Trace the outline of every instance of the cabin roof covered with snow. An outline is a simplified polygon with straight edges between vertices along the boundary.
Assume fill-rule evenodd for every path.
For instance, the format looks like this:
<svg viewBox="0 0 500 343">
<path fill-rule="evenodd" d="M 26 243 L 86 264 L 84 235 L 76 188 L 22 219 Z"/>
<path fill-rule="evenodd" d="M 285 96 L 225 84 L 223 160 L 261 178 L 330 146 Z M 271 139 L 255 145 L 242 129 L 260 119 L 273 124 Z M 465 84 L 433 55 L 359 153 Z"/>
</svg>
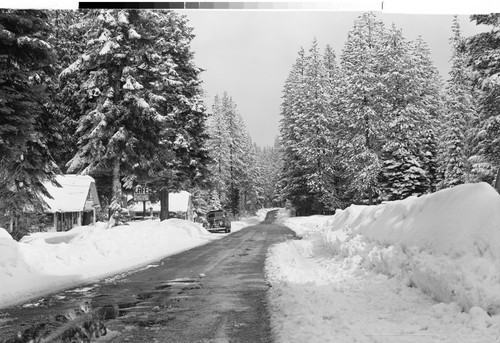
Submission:
<svg viewBox="0 0 500 343">
<path fill-rule="evenodd" d="M 59 187 L 48 181 L 43 184 L 53 199 L 47 197 L 43 197 L 48 206 L 45 211 L 50 213 L 61 212 L 78 212 L 91 209 L 100 206 L 95 185 L 95 181 L 91 176 L 85 175 L 80 175 L 69 174 L 65 175 L 58 175 L 54 178 L 62 186 Z"/>
</svg>

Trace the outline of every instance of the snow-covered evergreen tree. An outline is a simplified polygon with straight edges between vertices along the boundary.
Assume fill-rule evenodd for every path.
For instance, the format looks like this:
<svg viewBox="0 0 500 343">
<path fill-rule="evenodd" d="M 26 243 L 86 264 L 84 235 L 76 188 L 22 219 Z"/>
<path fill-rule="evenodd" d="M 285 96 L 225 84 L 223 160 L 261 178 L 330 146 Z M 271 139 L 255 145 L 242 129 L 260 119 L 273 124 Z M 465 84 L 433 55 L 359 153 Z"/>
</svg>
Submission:
<svg viewBox="0 0 500 343">
<path fill-rule="evenodd" d="M 467 55 L 465 51 L 464 39 L 462 38 L 458 18 L 454 17 L 452 28 L 453 35 L 450 40 L 452 48 L 451 68 L 446 91 L 446 112 L 447 126 L 444 131 L 442 148 L 442 168 L 443 178 L 440 187 L 448 187 L 463 183 L 472 182 L 481 178 L 473 174 L 473 168 L 481 158 L 476 155 L 477 150 L 475 141 L 477 133 L 477 107 L 475 99 L 475 92 L 472 85 L 472 71 L 467 65 Z"/>
<path fill-rule="evenodd" d="M 341 205 L 336 193 L 337 160 L 338 140 L 336 130 L 338 123 L 338 100 L 339 96 L 337 87 L 339 82 L 338 68 L 335 61 L 335 55 L 331 47 L 327 46 L 324 55 L 320 55 L 316 40 L 314 40 L 309 52 L 306 65 L 304 82 L 306 95 L 305 99 L 307 111 L 301 118 L 307 119 L 298 123 L 305 126 L 304 139 L 299 142 L 299 153 L 303 155 L 306 162 L 312 168 L 308 177 L 308 183 L 311 193 L 315 194 L 317 207 L 314 212 L 319 213 L 333 210 Z"/>
<path fill-rule="evenodd" d="M 324 55 L 320 53 L 317 41 L 314 39 L 307 55 L 303 49 L 299 50 L 299 55 L 285 84 L 280 133 L 283 158 L 282 170 L 280 174 L 279 188 L 281 188 L 282 198 L 290 200 L 299 214 L 321 213 L 332 210 L 340 205 L 336 191 L 337 173 L 338 164 L 336 160 L 338 138 L 335 133 L 338 107 L 338 98 L 339 70 L 335 61 L 335 55 L 331 47 L 327 46 Z"/>
<path fill-rule="evenodd" d="M 8 218 L 12 219 L 28 207 L 34 209 L 40 209 L 43 203 L 40 195 L 47 192 L 42 183 L 51 178 L 56 169 L 51 153 L 58 140 L 56 121 L 49 107 L 51 93 L 54 89 L 51 77 L 54 72 L 56 57 L 51 46 L 48 42 L 50 27 L 47 14 L 43 11 L 17 10 L 0 10 L 0 163 L 0 216 L 6 214 Z M 12 228 L 12 223 L 5 223 Z"/>
<path fill-rule="evenodd" d="M 343 153 L 350 177 L 350 188 L 358 194 L 357 198 L 372 203 L 375 199 L 379 189 L 378 178 L 381 168 L 380 153 L 382 142 L 387 130 L 387 122 L 383 116 L 385 108 L 385 87 L 381 79 L 381 69 L 383 54 L 382 46 L 385 29 L 383 23 L 375 17 L 374 13 L 366 13 L 356 19 L 352 30 L 348 33 L 348 37 L 341 56 L 341 66 L 343 71 L 342 112 L 341 120 L 345 129 L 343 144 Z"/>
<path fill-rule="evenodd" d="M 416 137 L 416 154 L 422 167 L 426 173 L 428 181 L 427 191 L 431 192 L 435 191 L 441 174 L 439 172 L 438 137 L 444 126 L 443 105 L 444 100 L 442 79 L 432 60 L 430 50 L 426 42 L 419 36 L 412 44 L 412 55 L 415 61 L 415 71 L 414 79 L 417 90 L 416 104 L 421 109 L 419 112 L 419 118 L 415 133 Z"/>
<path fill-rule="evenodd" d="M 221 106 L 222 106 L 220 97 L 216 94 L 212 108 L 212 114 L 208 122 L 209 126 L 208 130 L 209 134 L 208 147 L 213 163 L 210 170 L 211 170 L 212 180 L 215 191 L 219 194 L 221 203 L 227 203 L 227 187 L 226 180 L 229 179 L 229 144 L 230 138 L 225 118 Z"/>
<path fill-rule="evenodd" d="M 280 135 L 283 154 L 283 165 L 278 183 L 282 198 L 291 202 L 301 214 L 316 212 L 323 206 L 333 208 L 354 202 L 372 203 L 384 199 L 392 199 L 413 195 L 418 195 L 434 190 L 438 179 L 437 164 L 437 144 L 436 131 L 440 130 L 439 123 L 442 110 L 442 85 L 440 77 L 430 57 L 430 51 L 421 37 L 413 42 L 405 39 L 401 30 L 393 26 L 388 30 L 373 13 L 366 13 L 356 19 L 341 55 L 340 68 L 336 67 L 334 52 L 328 46 L 321 59 L 315 40 L 308 54 L 302 49 L 285 85 L 284 90 Z"/>
<path fill-rule="evenodd" d="M 410 140 L 401 141 L 390 141 L 384 147 L 382 152 L 383 158 L 383 163 L 381 175 L 381 199 L 390 201 L 403 199 L 409 196 L 417 196 L 423 194 L 427 191 L 428 180 L 425 172 L 422 168 L 417 157 L 411 151 Z"/>
<path fill-rule="evenodd" d="M 475 21 L 477 25 L 487 25 L 492 27 L 490 31 L 480 33 L 468 38 L 465 44 L 465 48 L 468 56 L 467 65 L 471 67 L 473 71 L 473 83 L 478 93 L 477 98 L 479 123 L 478 124 L 477 140 L 476 144 L 477 148 L 477 153 L 474 157 L 474 174 L 483 181 L 491 182 L 494 178 L 497 170 L 500 166 L 500 115 L 498 111 L 500 104 L 500 80 L 498 76 L 500 72 L 500 40 L 499 36 L 500 28 L 500 14 L 494 13 L 486 15 L 475 15 L 471 16 L 471 20 Z"/>
<path fill-rule="evenodd" d="M 255 210 L 259 203 L 259 190 L 256 182 L 259 178 L 252 142 L 241 116 L 238 112 L 235 102 L 225 91 L 222 97 L 215 95 L 213 106 L 213 112 L 209 122 L 209 137 L 208 146 L 213 163 L 211 167 L 212 181 L 212 186 L 220 198 L 221 206 L 230 211 L 235 217 L 242 211 Z"/>
<path fill-rule="evenodd" d="M 420 142 L 420 146 L 419 150 L 421 154 L 421 167 L 426 173 L 428 181 L 428 192 L 436 192 L 438 185 L 441 180 L 439 171 L 438 156 L 438 145 L 437 140 L 435 136 L 434 129 L 431 128 L 423 132 L 422 140 Z"/>
<path fill-rule="evenodd" d="M 262 207 L 262 202 L 261 195 L 263 191 L 260 183 L 261 181 L 261 169 L 257 161 L 257 153 L 255 147 L 248 132 L 244 130 L 243 134 L 242 159 L 244 166 L 241 177 L 242 179 L 240 185 L 240 203 L 239 212 L 244 212 L 247 214 L 255 214 L 257 210 Z"/>
<path fill-rule="evenodd" d="M 166 217 L 168 191 L 178 189 L 184 183 L 196 178 L 203 179 L 205 161 L 208 157 L 203 142 L 206 137 L 204 130 L 206 116 L 200 93 L 198 75 L 201 70 L 193 65 L 190 42 L 193 37 L 185 19 L 173 12 L 164 11 L 108 10 L 94 10 L 86 13 L 81 23 L 89 39 L 84 53 L 72 64 L 61 73 L 61 78 L 76 77 L 80 80 L 76 97 L 82 97 L 80 109 L 82 115 L 79 120 L 77 132 L 78 139 L 78 151 L 68 164 L 69 170 L 85 173 L 100 172 L 111 173 L 113 181 L 113 209 L 119 205 L 121 198 L 121 185 L 131 187 L 137 178 L 149 180 L 156 190 L 161 191 L 162 207 L 162 217 Z"/>
<path fill-rule="evenodd" d="M 458 123 L 456 121 L 452 121 L 450 126 L 447 131 L 445 138 L 446 149 L 445 154 L 445 164 L 443 167 L 443 180 L 440 186 L 441 188 L 452 187 L 467 182 L 466 178 L 467 174 L 470 169 L 465 157 L 464 146 L 465 137 L 460 127 L 454 126 Z"/>
<path fill-rule="evenodd" d="M 83 113 L 79 120 L 77 132 L 78 142 L 78 151 L 68 164 L 68 172 L 92 173 L 96 171 L 111 170 L 113 179 L 112 198 L 113 206 L 120 206 L 122 187 L 122 177 L 132 172 L 125 170 L 131 166 L 138 164 L 140 159 L 139 145 L 152 140 L 147 135 L 149 127 L 159 126 L 160 118 L 157 108 L 161 99 L 154 97 L 155 103 L 147 98 L 148 93 L 140 79 L 141 70 L 137 67 L 151 68 L 152 58 L 156 57 L 158 63 L 161 57 L 155 52 L 156 56 L 147 56 L 149 45 L 155 45 L 149 32 L 143 32 L 144 12 L 101 10 L 88 12 L 83 18 L 82 25 L 87 31 L 88 42 L 84 53 L 72 64 L 61 73 L 61 79 L 76 75 L 80 81 L 77 95 L 83 97 L 80 109 Z M 145 35 L 144 40 L 140 33 Z M 158 46 L 157 51 L 161 51 Z"/>
<path fill-rule="evenodd" d="M 209 210 L 218 210 L 222 208 L 222 205 L 220 200 L 219 195 L 216 189 L 213 189 L 210 193 L 210 198 L 208 204 Z"/>
<path fill-rule="evenodd" d="M 245 142 L 244 139 L 244 135 L 246 131 L 243 121 L 232 98 L 225 93 L 222 99 L 222 107 L 227 126 L 230 139 L 229 142 L 229 170 L 228 189 L 229 211 L 235 216 L 239 213 L 240 203 L 241 188 L 244 177 L 244 172 L 247 167 L 243 159 Z"/>
<path fill-rule="evenodd" d="M 383 53 L 385 57 L 382 61 L 382 68 L 383 72 L 381 80 L 386 87 L 385 116 L 389 124 L 383 151 L 383 167 L 381 171 L 381 199 L 386 200 L 400 199 L 412 195 L 420 195 L 430 190 L 430 182 L 422 166 L 425 160 L 426 166 L 430 166 L 432 156 L 420 150 L 423 143 L 424 133 L 427 127 L 432 109 L 427 101 L 422 101 L 431 82 L 425 69 L 431 67 L 422 61 L 423 54 L 419 54 L 403 36 L 402 31 L 393 25 L 384 38 L 384 49 Z"/>
<path fill-rule="evenodd" d="M 257 149 L 257 165 L 260 166 L 260 176 L 259 185 L 261 189 L 261 200 L 264 207 L 274 207 L 278 205 L 279 201 L 279 196 L 276 185 L 277 185 L 282 162 L 281 152 L 279 148 L 278 141 L 276 141 L 274 146 Z"/>
<path fill-rule="evenodd" d="M 280 126 L 280 145 L 282 146 L 283 162 L 279 182 L 280 196 L 281 200 L 289 200 L 293 205 L 299 215 L 305 215 L 313 213 L 312 206 L 314 202 L 314 194 L 311 194 L 308 182 L 308 175 L 311 175 L 311 167 L 300 152 L 301 146 L 301 141 L 307 136 L 307 127 L 303 125 L 304 119 L 308 115 L 307 102 L 306 97 L 307 93 L 305 83 L 307 59 L 305 51 L 302 47 L 285 83 L 283 93 L 283 102 L 281 108 L 281 112 L 282 116 Z"/>
<path fill-rule="evenodd" d="M 85 31 L 79 24 L 84 13 L 83 11 L 75 10 L 54 10 L 48 11 L 51 27 L 52 25 L 52 33 L 49 39 L 50 43 L 53 47 L 58 59 L 56 70 L 55 81 L 59 84 L 58 91 L 54 94 L 51 110 L 57 118 L 59 123 L 58 128 L 62 141 L 64 142 L 54 154 L 54 157 L 58 166 L 64 174 L 67 170 L 66 164 L 74 155 L 74 153 L 77 149 L 77 136 L 74 134 L 77 128 L 77 123 L 82 114 L 80 110 L 81 103 L 81 99 L 75 99 L 74 96 L 78 89 L 80 80 L 76 77 L 67 77 L 60 81 L 58 76 L 61 71 L 65 69 L 79 57 L 85 48 L 86 44 Z"/>
</svg>

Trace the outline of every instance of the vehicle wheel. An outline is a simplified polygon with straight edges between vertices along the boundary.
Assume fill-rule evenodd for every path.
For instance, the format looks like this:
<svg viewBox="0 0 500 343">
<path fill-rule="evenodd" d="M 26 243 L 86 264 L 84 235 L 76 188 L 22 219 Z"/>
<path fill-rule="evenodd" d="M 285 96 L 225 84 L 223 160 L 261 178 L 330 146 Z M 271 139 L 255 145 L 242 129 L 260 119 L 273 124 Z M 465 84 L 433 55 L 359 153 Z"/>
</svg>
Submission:
<svg viewBox="0 0 500 343">
<path fill-rule="evenodd" d="M 231 231 L 231 229 L 230 228 L 226 228 L 226 233 L 230 233 Z"/>
</svg>

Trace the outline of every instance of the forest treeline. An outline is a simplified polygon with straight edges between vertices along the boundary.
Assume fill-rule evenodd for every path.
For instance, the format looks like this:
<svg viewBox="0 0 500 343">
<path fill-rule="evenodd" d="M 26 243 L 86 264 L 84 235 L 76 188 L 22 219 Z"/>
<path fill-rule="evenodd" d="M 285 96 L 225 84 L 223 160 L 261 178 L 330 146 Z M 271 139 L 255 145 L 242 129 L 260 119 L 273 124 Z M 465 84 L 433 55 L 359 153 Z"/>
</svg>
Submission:
<svg viewBox="0 0 500 343">
<path fill-rule="evenodd" d="M 169 193 L 183 189 L 192 192 L 197 212 L 201 214 L 209 209 L 222 207 L 238 215 L 256 210 L 272 201 L 260 185 L 260 163 L 266 156 L 268 148 L 262 150 L 252 143 L 234 103 L 227 94 L 216 100 L 212 113 L 205 107 L 201 76 L 203 69 L 194 64 L 191 43 L 194 36 L 186 18 L 173 11 L 151 10 L 84 10 L 80 11 L 10 10 L 3 9 L 0 15 L 0 225 L 15 230 L 27 231 L 26 213 L 43 213 L 45 204 L 41 195 L 47 195 L 43 183 L 61 173 L 89 174 L 95 178 L 102 209 L 99 220 L 127 206 L 127 200 L 136 185 L 146 185 L 153 190 L 152 199 L 163 202 Z"/>
<path fill-rule="evenodd" d="M 284 85 L 280 134 L 273 147 L 259 147 L 252 141 L 233 98 L 226 92 L 216 96 L 211 109 L 205 106 L 201 76 L 203 69 L 194 63 L 191 42 L 194 37 L 186 17 L 172 11 L 152 10 L 87 10 L 81 11 L 3 10 L 0 14 L 0 226 L 23 230 L 22 213 L 43 211 L 44 182 L 59 173 L 83 173 L 95 177 L 103 210 L 102 218 L 126 205 L 125 196 L 137 185 L 145 184 L 154 190 L 153 199 L 162 201 L 168 193 L 183 189 L 192 192 L 196 210 L 201 213 L 211 208 L 224 208 L 236 217 L 253 212 L 262 207 L 289 206 L 298 214 L 329 213 L 353 203 L 375 203 L 423 194 L 462 183 L 493 180 L 500 161 L 498 99 L 499 83 L 498 38 L 499 18 L 497 14 L 472 16 L 471 20 L 491 26 L 491 30 L 466 39 L 462 37 L 457 18 L 451 24 L 451 69 L 447 82 L 443 81 L 432 61 L 429 49 L 423 39 L 407 40 L 396 26 L 387 27 L 371 12 L 357 18 L 339 57 L 328 45 L 322 52 L 315 39 L 308 50 L 301 49 Z"/>
<path fill-rule="evenodd" d="M 499 138 L 500 122 L 498 107 L 500 85 L 498 75 L 499 65 L 499 14 L 470 16 L 476 23 L 493 26 L 491 30 L 466 39 L 462 36 L 457 16 L 451 24 L 451 68 L 446 83 L 434 66 L 428 46 L 420 36 L 412 41 L 405 38 L 402 31 L 394 25 L 388 27 L 372 13 L 366 13 L 356 19 L 338 59 L 329 45 L 322 52 L 314 39 L 308 51 L 301 49 L 285 83 L 280 132 L 283 158 L 279 189 L 281 197 L 290 201 L 298 214 L 329 213 L 353 203 L 372 204 L 424 194 L 463 183 L 485 181 L 491 183 L 500 164 Z"/>
</svg>

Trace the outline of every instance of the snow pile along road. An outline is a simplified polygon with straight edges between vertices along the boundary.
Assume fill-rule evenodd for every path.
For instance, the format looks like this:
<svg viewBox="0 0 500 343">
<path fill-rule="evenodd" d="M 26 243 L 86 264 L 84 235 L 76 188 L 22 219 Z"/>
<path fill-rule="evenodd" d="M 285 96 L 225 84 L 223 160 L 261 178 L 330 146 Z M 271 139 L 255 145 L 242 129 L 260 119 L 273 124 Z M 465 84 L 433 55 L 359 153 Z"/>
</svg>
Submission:
<svg viewBox="0 0 500 343">
<path fill-rule="evenodd" d="M 459 186 L 432 194 L 376 206 L 352 206 L 334 216 L 320 216 L 284 219 L 283 223 L 296 231 L 304 239 L 276 245 L 270 251 L 266 265 L 267 276 L 272 285 L 270 292 L 270 302 L 273 309 L 272 325 L 279 342 L 494 342 L 500 342 L 500 196 L 491 186 L 482 183 Z"/>
<path fill-rule="evenodd" d="M 7 231 L 0 227 L 0 308 L 19 303 L 62 289 L 93 281 L 130 270 L 139 268 L 170 255 L 172 255 L 226 236 L 228 234 L 210 233 L 199 224 L 179 219 L 170 219 L 166 221 L 152 220 L 138 221 L 105 230 L 106 223 L 98 223 L 96 227 L 90 226 L 78 227 L 66 232 L 54 232 L 36 233 L 25 237 L 19 242 L 14 241 Z M 261 217 L 265 217 L 267 210 L 260 210 L 256 216 L 232 222 L 232 233 L 245 227 L 259 223 Z"/>
<path fill-rule="evenodd" d="M 490 314 L 500 314 L 500 196 L 492 187 L 485 183 L 464 185 L 416 198 L 393 202 L 375 207 L 356 208 L 352 207 L 335 217 L 331 226 L 340 231 L 325 233 L 325 239 L 335 252 L 347 255 L 358 255 L 362 257 L 366 266 L 378 272 L 406 279 L 407 284 L 416 286 L 437 300 L 448 303 L 454 301 L 467 311 L 478 305 Z"/>
<path fill-rule="evenodd" d="M 297 236 L 303 237 L 320 230 L 327 228 L 331 228 L 335 216 L 315 215 L 307 217 L 301 217 L 287 218 L 285 213 L 282 209 L 279 216 L 279 221 L 291 229 L 295 232 Z"/>
<path fill-rule="evenodd" d="M 14 241 L 4 229 L 0 229 L 0 308 L 57 290 L 136 268 L 165 257 L 211 241 L 218 237 L 211 234 L 198 224 L 178 219 L 171 219 L 166 221 L 139 221 L 105 230 L 106 223 L 100 223 L 96 226 L 78 227 L 66 232 L 38 233 L 25 237 L 19 242 Z"/>
</svg>

